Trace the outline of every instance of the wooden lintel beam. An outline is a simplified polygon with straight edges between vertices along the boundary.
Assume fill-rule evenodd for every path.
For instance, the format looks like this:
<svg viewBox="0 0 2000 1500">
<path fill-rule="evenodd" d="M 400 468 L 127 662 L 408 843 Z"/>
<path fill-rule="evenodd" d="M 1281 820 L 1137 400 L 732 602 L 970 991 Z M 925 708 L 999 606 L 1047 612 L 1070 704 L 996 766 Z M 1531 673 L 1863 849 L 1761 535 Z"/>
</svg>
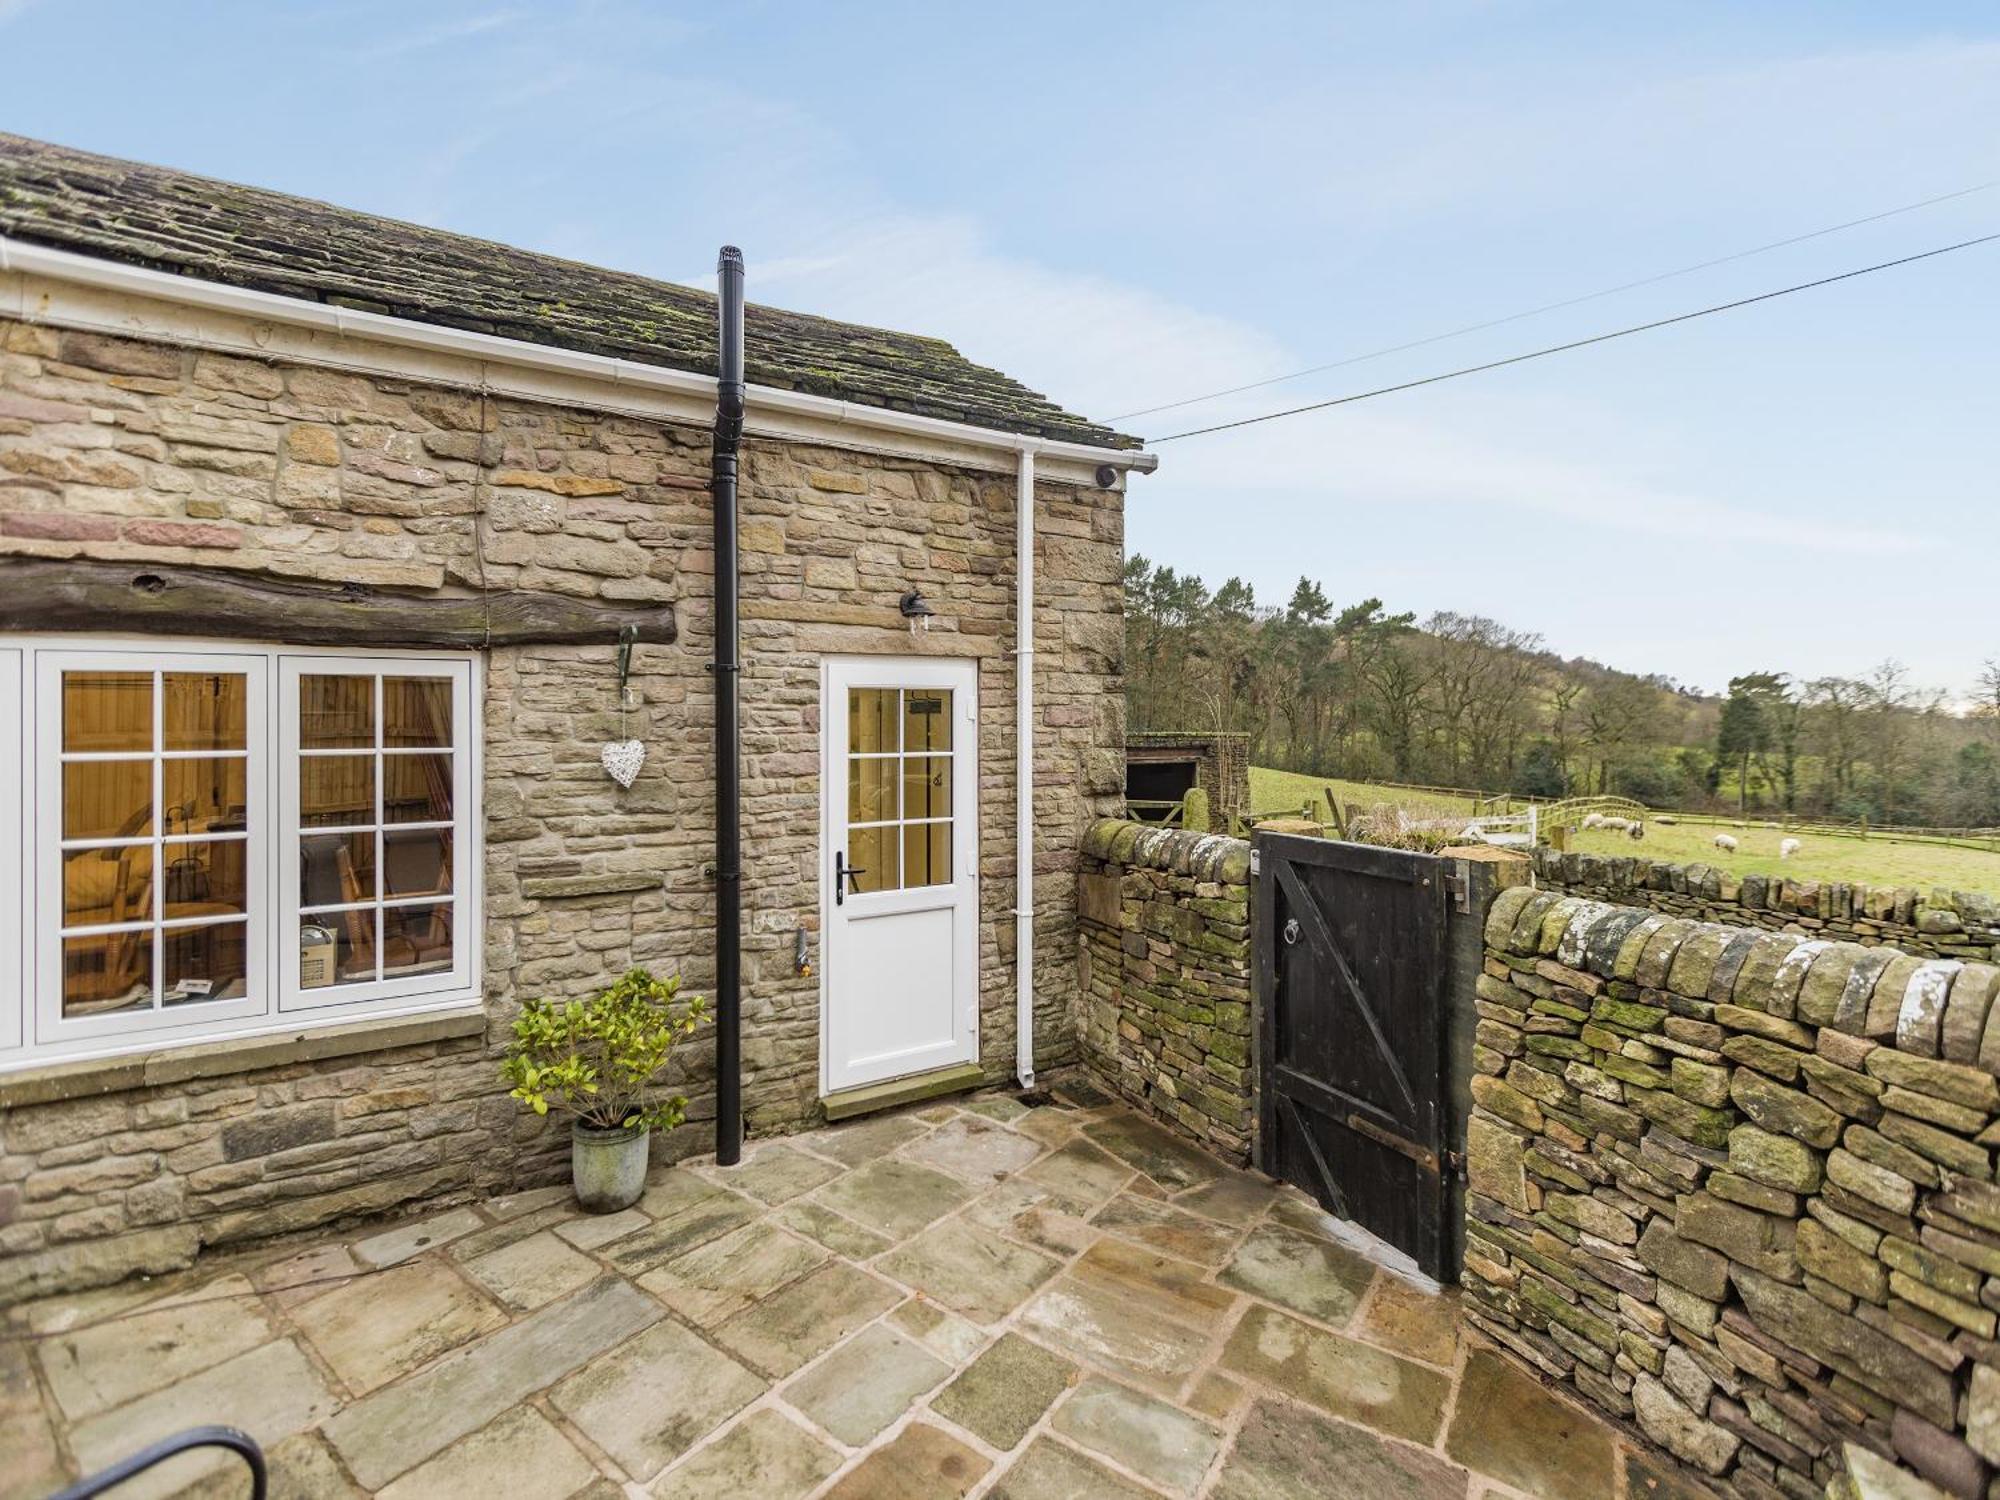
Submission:
<svg viewBox="0 0 2000 1500">
<path fill-rule="evenodd" d="M 164 634 L 321 645 L 455 647 L 615 643 L 626 626 L 635 627 L 640 644 L 672 644 L 678 635 L 672 604 L 625 606 L 540 592 L 497 590 L 481 595 L 435 595 L 355 584 L 341 585 L 288 580 L 249 572 L 151 563 L 0 557 L 0 630 Z"/>
</svg>

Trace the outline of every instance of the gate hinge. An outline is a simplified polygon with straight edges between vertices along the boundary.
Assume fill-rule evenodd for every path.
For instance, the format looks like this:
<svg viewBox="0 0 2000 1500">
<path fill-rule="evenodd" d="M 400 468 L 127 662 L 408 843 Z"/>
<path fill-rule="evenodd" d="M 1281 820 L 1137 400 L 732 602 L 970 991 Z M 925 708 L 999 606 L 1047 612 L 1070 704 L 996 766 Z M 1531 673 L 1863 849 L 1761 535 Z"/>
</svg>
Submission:
<svg viewBox="0 0 2000 1500">
<path fill-rule="evenodd" d="M 1461 858 L 1452 861 L 1444 880 L 1445 888 L 1452 900 L 1454 910 L 1459 913 L 1468 913 L 1470 909 L 1470 894 L 1469 863 Z"/>
<path fill-rule="evenodd" d="M 1442 1162 L 1448 1174 L 1461 1180 L 1466 1179 L 1466 1164 L 1464 1152 L 1448 1149 L 1442 1153 Z"/>
<path fill-rule="evenodd" d="M 1253 847 L 1250 855 L 1249 872 L 1252 877 L 1260 876 L 1261 872 L 1261 850 Z"/>
</svg>

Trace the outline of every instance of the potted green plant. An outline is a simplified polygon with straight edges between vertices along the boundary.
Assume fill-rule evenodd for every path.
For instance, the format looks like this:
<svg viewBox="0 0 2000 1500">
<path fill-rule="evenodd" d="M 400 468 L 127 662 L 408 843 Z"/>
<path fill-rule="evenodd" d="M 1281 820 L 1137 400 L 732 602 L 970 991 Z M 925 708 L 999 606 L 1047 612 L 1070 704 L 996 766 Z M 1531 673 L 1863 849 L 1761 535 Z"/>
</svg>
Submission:
<svg viewBox="0 0 2000 1500">
<path fill-rule="evenodd" d="M 657 979 L 644 968 L 634 968 L 590 1000 L 531 1000 L 516 1019 L 501 1071 L 514 1097 L 541 1116 L 552 1112 L 572 1118 L 572 1176 L 578 1199 L 586 1210 L 605 1214 L 629 1207 L 643 1192 L 652 1131 L 673 1129 L 685 1119 L 686 1098 L 666 1093 L 661 1081 L 677 1046 L 697 1030 L 707 1011 L 702 996 L 679 997 L 679 976 Z"/>
</svg>

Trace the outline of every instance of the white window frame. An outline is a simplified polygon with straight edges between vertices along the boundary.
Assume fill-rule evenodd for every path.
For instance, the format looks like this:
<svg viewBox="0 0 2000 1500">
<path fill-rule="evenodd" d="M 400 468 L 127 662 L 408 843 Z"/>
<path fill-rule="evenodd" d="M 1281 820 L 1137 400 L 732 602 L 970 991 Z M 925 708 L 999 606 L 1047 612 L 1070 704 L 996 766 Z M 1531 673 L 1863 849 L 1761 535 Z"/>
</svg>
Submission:
<svg viewBox="0 0 2000 1500">
<path fill-rule="evenodd" d="M 469 950 L 478 942 L 478 928 L 462 922 L 463 887 L 476 884 L 475 868 L 464 868 L 474 846 L 471 753 L 464 740 L 473 719 L 472 660 L 388 655 L 341 656 L 285 654 L 279 658 L 280 688 L 275 719 L 278 736 L 280 869 L 291 873 L 281 884 L 279 931 L 290 936 L 292 959 L 279 961 L 278 1009 L 288 1012 L 345 1009 L 361 1004 L 445 992 L 464 996 L 472 990 L 473 969 Z M 298 876 L 302 837 L 324 830 L 299 830 L 300 773 L 306 757 L 349 755 L 371 753 L 376 757 L 375 798 L 377 897 L 365 906 L 383 910 L 401 906 L 450 905 L 453 914 L 452 970 L 403 978 L 302 989 L 295 954 L 302 909 Z M 450 682 L 452 691 L 452 891 L 447 897 L 389 897 L 386 892 L 386 858 L 381 841 L 384 756 L 402 753 L 385 747 L 381 680 L 385 677 L 433 677 Z M 371 752 L 348 749 L 302 750 L 299 743 L 299 681 L 309 675 L 370 675 L 375 680 L 375 746 Z M 412 831 L 441 825 L 417 824 Z M 377 959 L 382 951 L 378 926 Z"/>
<path fill-rule="evenodd" d="M 136 652 L 79 647 L 38 650 L 35 654 L 34 822 L 35 996 L 33 1033 L 38 1045 L 179 1032 L 264 1014 L 267 1008 L 256 982 L 265 965 L 268 931 L 268 807 L 264 774 L 270 756 L 260 743 L 265 711 L 266 662 L 262 654 L 237 650 Z M 61 991 L 64 872 L 63 827 L 62 675 L 65 671 L 173 673 L 242 673 L 246 679 L 245 737 L 246 799 L 246 996 L 239 999 L 65 1018 Z M 160 899 L 165 886 L 163 768 L 167 758 L 212 758 L 199 752 L 162 752 L 162 690 L 156 679 L 153 694 L 153 747 L 150 751 L 153 872 L 150 883 L 154 984 L 161 984 Z M 87 752 L 67 757 L 70 761 L 135 759 L 132 752 Z"/>
<path fill-rule="evenodd" d="M 12 997 L 0 1006 L 0 1058 L 24 1045 L 30 970 L 26 913 L 28 883 L 23 879 L 28 849 L 26 811 L 29 801 L 24 743 L 30 728 L 25 706 L 25 652 L 17 646 L 0 645 L 0 725 L 10 716 L 13 722 L 0 731 L 0 995 Z"/>
<path fill-rule="evenodd" d="M 483 919 L 483 660 L 475 653 L 319 648 L 224 640 L 160 641 L 143 637 L 0 636 L 0 1074 L 52 1063 L 151 1053 L 167 1048 L 371 1019 L 477 1009 L 482 1003 Z M 87 1017 L 62 1016 L 61 675 L 62 670 L 213 671 L 246 671 L 246 892 L 251 910 L 246 935 L 247 997 Z M 453 682 L 452 966 L 449 971 L 302 992 L 298 988 L 299 851 L 296 819 L 299 773 L 296 683 L 300 674 L 438 675 Z M 168 838 L 157 816 L 157 770 L 154 844 Z"/>
</svg>

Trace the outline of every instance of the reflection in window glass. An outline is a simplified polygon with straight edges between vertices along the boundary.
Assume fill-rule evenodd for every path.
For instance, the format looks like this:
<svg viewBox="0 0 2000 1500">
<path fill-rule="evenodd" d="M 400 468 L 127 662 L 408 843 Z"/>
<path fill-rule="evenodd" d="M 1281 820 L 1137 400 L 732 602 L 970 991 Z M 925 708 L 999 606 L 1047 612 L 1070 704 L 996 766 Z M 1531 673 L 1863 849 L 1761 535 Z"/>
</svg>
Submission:
<svg viewBox="0 0 2000 1500">
<path fill-rule="evenodd" d="M 940 757 L 906 758 L 903 762 L 903 816 L 907 819 L 948 817 L 952 810 L 951 759 Z"/>
<path fill-rule="evenodd" d="M 903 829 L 904 854 L 903 883 L 908 888 L 948 884 L 952 881 L 951 860 L 951 824 L 947 822 L 906 824 Z"/>
<path fill-rule="evenodd" d="M 450 969 L 453 962 L 453 909 L 449 904 L 390 907 L 383 910 L 383 977 L 387 979 Z"/>
<path fill-rule="evenodd" d="M 310 834 L 300 837 L 301 879 L 301 905 L 334 905 L 373 901 L 378 894 L 376 884 L 376 833 L 370 831 L 338 834 Z"/>
<path fill-rule="evenodd" d="M 299 803 L 301 828 L 369 826 L 375 822 L 375 771 L 377 762 L 374 756 L 333 755 L 301 757 L 299 764 Z"/>
<path fill-rule="evenodd" d="M 904 695 L 905 710 L 902 748 L 905 753 L 919 753 L 927 751 L 948 751 L 951 747 L 953 691 L 949 689 L 908 689 Z"/>
<path fill-rule="evenodd" d="M 851 828 L 848 835 L 847 868 L 852 878 L 847 880 L 848 895 L 898 889 L 901 885 L 898 863 L 898 828 L 892 825 L 887 827 Z"/>
<path fill-rule="evenodd" d="M 452 814 L 452 757 L 448 754 L 386 755 L 382 761 L 384 821 L 391 823 L 448 822 Z"/>
<path fill-rule="evenodd" d="M 244 830 L 247 795 L 247 758 L 239 757 L 167 759 L 162 768 L 164 833 L 235 832 Z"/>
<path fill-rule="evenodd" d="M 899 749 L 897 729 L 898 689 L 851 689 L 849 696 L 849 751 L 853 753 L 893 753 Z"/>
<path fill-rule="evenodd" d="M 153 955 L 152 928 L 63 938 L 63 1015 L 69 1019 L 152 1007 Z"/>
<path fill-rule="evenodd" d="M 68 753 L 150 752 L 153 747 L 153 673 L 68 671 L 63 673 L 63 750 Z"/>
<path fill-rule="evenodd" d="M 436 677 L 386 677 L 381 681 L 384 729 L 383 743 L 386 748 L 449 748 L 452 743 L 452 717 L 451 684 L 448 679 Z"/>
<path fill-rule="evenodd" d="M 300 745 L 304 748 L 372 747 L 376 744 L 374 722 L 374 677 L 368 676 L 303 675 L 300 679 Z"/>
<path fill-rule="evenodd" d="M 853 758 L 849 760 L 848 817 L 849 823 L 890 822 L 898 817 L 897 778 L 899 762 L 893 758 Z"/>
<path fill-rule="evenodd" d="M 204 751 L 245 750 L 247 679 L 239 673 L 190 673 L 168 672 L 163 674 L 163 748 L 168 751 Z"/>
<path fill-rule="evenodd" d="M 149 844 L 67 852 L 63 857 L 63 924 L 71 927 L 98 926 L 151 919 L 153 849 Z"/>
<path fill-rule="evenodd" d="M 167 841 L 162 844 L 164 918 L 171 919 L 247 913 L 247 844 L 241 839 L 206 841 Z"/>
<path fill-rule="evenodd" d="M 247 923 L 230 921 L 183 927 L 167 926 L 162 935 L 164 966 L 161 1003 L 171 1006 L 240 998 L 247 994 Z"/>
<path fill-rule="evenodd" d="M 150 835 L 152 827 L 153 762 L 149 760 L 68 762 L 63 768 L 63 836 L 67 839 L 133 838 Z"/>
<path fill-rule="evenodd" d="M 384 893 L 387 897 L 449 894 L 451 890 L 451 832 L 447 829 L 387 831 L 383 834 L 382 864 Z"/>
</svg>

